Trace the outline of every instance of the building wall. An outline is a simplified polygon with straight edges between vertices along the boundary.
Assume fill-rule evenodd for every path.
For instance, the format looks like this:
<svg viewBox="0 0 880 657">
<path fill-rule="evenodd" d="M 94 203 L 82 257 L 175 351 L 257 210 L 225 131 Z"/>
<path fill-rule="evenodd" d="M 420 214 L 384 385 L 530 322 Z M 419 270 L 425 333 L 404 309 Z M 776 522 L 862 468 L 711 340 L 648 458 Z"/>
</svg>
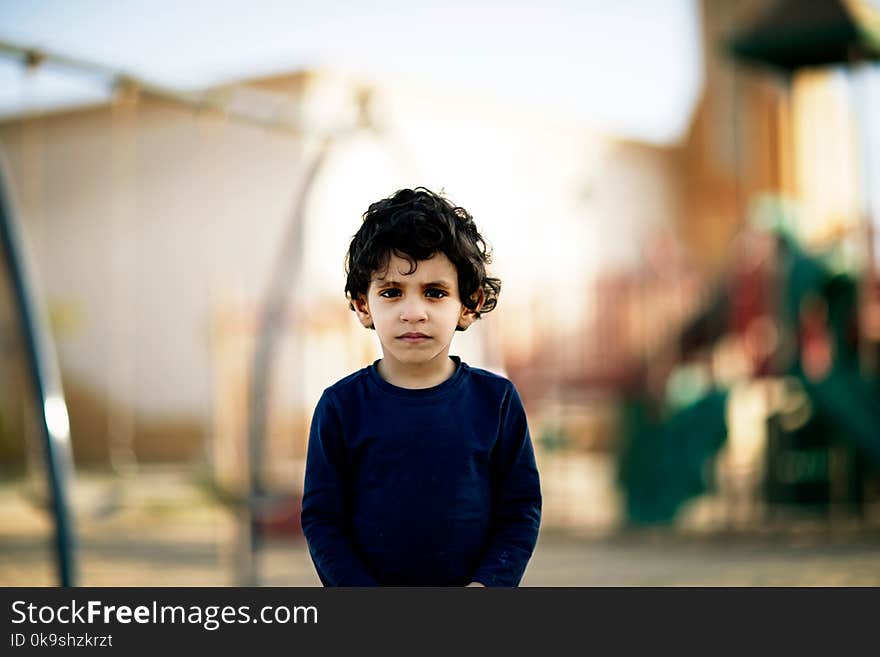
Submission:
<svg viewBox="0 0 880 657">
<path fill-rule="evenodd" d="M 248 299 L 259 299 L 294 200 L 302 159 L 302 142 L 291 135 L 197 114 L 185 107 L 143 96 L 138 102 L 0 124 L 0 144 L 9 161 L 19 210 L 48 302 L 70 407 L 76 457 L 85 461 L 105 458 L 109 444 L 133 444 L 141 458 L 177 459 L 199 457 L 212 410 L 209 342 L 211 309 L 232 288 Z"/>
</svg>

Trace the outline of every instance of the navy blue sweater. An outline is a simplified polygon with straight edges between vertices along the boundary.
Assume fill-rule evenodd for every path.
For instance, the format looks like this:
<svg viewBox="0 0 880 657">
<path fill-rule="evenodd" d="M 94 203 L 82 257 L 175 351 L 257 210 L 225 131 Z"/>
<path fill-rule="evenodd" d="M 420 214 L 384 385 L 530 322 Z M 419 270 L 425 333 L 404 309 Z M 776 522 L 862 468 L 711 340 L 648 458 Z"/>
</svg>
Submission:
<svg viewBox="0 0 880 657">
<path fill-rule="evenodd" d="M 475 580 L 489 586 L 518 586 L 537 540 L 541 513 L 540 484 L 524 409 L 517 391 L 509 379 L 472 367 L 454 357 L 456 372 L 440 385 L 424 389 L 403 389 L 382 380 L 374 363 L 327 388 L 318 402 L 311 424 L 302 508 L 302 528 L 319 577 L 325 586 L 463 586 Z"/>
</svg>

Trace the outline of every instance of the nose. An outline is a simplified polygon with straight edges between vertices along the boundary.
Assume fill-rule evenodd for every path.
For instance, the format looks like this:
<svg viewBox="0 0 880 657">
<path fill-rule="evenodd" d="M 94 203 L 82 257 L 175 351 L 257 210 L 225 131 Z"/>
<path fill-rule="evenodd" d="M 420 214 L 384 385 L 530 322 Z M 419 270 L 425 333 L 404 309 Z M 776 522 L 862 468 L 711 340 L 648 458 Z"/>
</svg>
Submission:
<svg viewBox="0 0 880 657">
<path fill-rule="evenodd" d="M 400 316 L 401 322 L 412 323 L 423 322 L 427 320 L 427 313 L 424 303 L 418 298 L 410 298 L 401 305 Z"/>
</svg>

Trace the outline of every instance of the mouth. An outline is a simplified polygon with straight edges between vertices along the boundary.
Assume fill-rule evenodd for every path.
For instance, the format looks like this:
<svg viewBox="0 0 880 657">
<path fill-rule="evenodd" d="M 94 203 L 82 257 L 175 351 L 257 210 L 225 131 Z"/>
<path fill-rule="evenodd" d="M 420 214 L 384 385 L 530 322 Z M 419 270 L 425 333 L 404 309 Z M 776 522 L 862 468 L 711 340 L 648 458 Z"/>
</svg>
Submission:
<svg viewBox="0 0 880 657">
<path fill-rule="evenodd" d="M 427 335 L 422 333 L 414 332 L 409 332 L 401 335 L 396 338 L 404 342 L 413 343 L 421 342 L 432 339 Z"/>
</svg>

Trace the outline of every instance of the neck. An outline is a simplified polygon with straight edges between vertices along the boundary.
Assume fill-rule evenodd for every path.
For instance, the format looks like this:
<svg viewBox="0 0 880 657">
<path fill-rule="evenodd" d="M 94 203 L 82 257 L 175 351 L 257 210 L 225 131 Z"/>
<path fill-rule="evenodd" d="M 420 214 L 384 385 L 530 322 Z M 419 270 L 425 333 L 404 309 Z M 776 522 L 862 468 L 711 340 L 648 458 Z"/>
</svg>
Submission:
<svg viewBox="0 0 880 657">
<path fill-rule="evenodd" d="M 450 378 L 455 371 L 455 362 L 444 353 L 425 363 L 404 363 L 396 360 L 386 355 L 379 362 L 377 366 L 380 376 L 389 383 L 401 388 L 418 389 L 436 386 Z"/>
</svg>

